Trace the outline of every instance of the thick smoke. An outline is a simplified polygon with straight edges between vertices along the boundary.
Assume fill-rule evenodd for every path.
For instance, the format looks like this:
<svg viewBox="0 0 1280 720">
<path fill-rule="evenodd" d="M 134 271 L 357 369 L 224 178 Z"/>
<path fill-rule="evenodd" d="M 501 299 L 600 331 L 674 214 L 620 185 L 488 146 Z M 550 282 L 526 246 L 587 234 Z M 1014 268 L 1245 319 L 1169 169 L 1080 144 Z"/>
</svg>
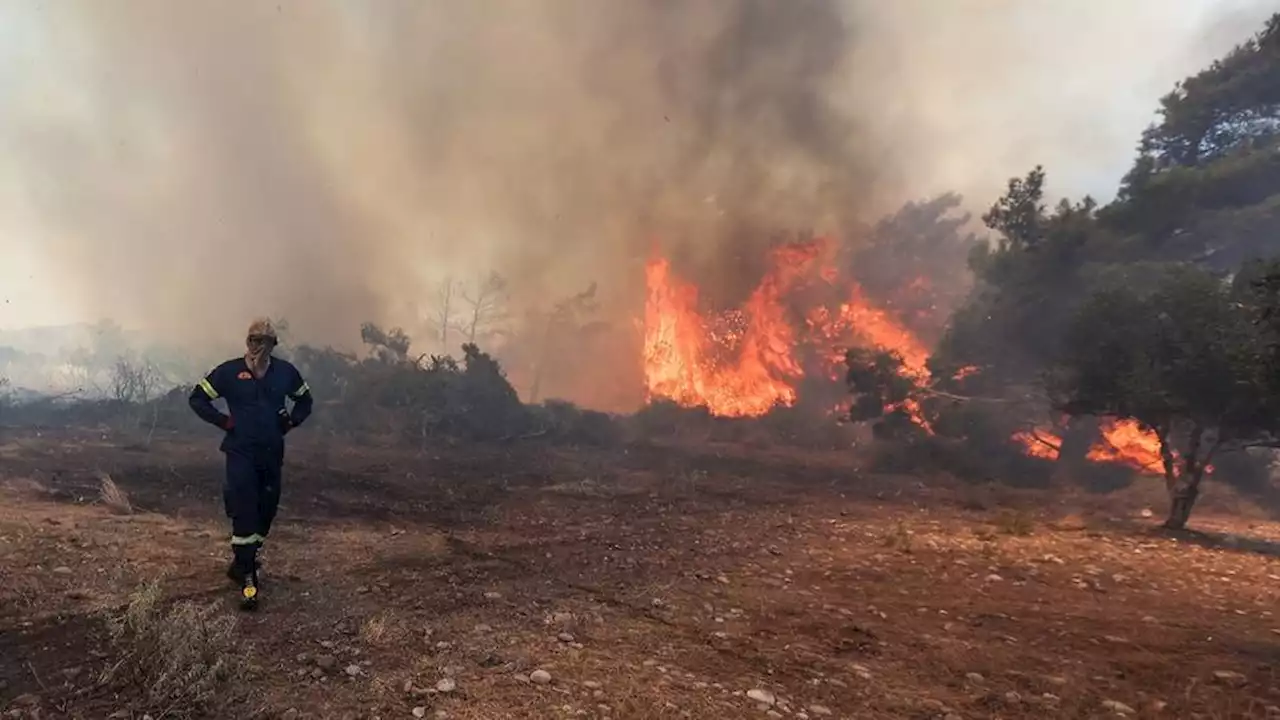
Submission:
<svg viewBox="0 0 1280 720">
<path fill-rule="evenodd" d="M 0 179 L 8 197 L 0 234 L 40 261 L 39 292 L 87 320 L 106 315 L 173 340 L 235 342 L 253 314 L 286 315 L 301 338 L 352 345 L 361 320 L 400 324 L 419 335 L 436 299 L 433 284 L 446 274 L 505 273 L 521 306 L 544 305 L 597 281 L 616 321 L 635 313 L 643 260 L 656 240 L 718 295 L 730 299 L 754 275 L 755 243 L 777 229 L 846 231 L 907 199 L 957 189 L 981 206 L 1006 178 L 1042 161 L 1077 188 L 1113 185 L 1160 93 L 1257 27 L 1267 4 L 1241 1 L 1202 17 L 1177 14 L 1168 3 L 875 0 L 553 0 L 517 2 L 282 0 L 278 2 L 35 0 L 5 4 L 0 71 L 6 90 L 0 135 L 7 162 Z"/>
</svg>

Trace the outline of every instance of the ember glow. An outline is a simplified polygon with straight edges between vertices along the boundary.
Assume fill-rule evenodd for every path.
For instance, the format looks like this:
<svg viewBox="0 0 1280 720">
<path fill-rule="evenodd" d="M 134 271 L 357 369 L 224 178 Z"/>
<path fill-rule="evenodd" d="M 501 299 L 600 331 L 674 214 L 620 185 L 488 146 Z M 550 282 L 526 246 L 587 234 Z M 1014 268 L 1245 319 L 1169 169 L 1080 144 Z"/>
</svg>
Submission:
<svg viewBox="0 0 1280 720">
<path fill-rule="evenodd" d="M 653 257 L 646 266 L 647 294 L 644 329 L 644 372 L 648 400 L 666 399 L 687 407 L 706 407 L 714 415 L 734 417 L 760 416 L 776 406 L 792 406 L 798 397 L 796 387 L 804 374 L 806 357 L 820 357 L 833 381 L 842 378 L 843 349 L 853 345 L 897 351 L 910 373 L 925 377 L 928 349 L 888 312 L 871 304 L 856 285 L 849 283 L 842 293 L 838 271 L 829 262 L 831 242 L 822 239 L 779 246 L 771 252 L 767 273 L 740 308 L 722 312 L 702 307 L 696 286 L 675 276 L 666 258 Z M 802 312 L 800 321 L 788 301 L 796 290 L 817 287 L 827 289 L 846 299 L 832 307 L 819 305 Z"/>
</svg>

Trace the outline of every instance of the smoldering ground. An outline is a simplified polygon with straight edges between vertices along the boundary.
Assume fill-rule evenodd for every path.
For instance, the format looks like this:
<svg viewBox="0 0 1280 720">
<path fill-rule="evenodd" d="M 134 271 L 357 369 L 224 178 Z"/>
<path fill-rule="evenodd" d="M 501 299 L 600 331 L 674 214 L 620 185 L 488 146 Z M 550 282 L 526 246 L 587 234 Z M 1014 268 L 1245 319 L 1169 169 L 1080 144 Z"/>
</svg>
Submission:
<svg viewBox="0 0 1280 720">
<path fill-rule="evenodd" d="M 1053 3 L 836 0 L 465 3 L 420 0 L 279 2 L 33 0 L 6 4 L 5 109 L 0 124 L 9 194 L 2 236 L 18 239 L 43 260 L 40 291 L 86 319 L 107 315 L 173 340 L 235 342 L 251 314 L 287 315 L 300 339 L 351 345 L 364 319 L 422 329 L 436 299 L 430 286 L 442 276 L 496 270 L 509 276 L 517 305 L 540 305 L 598 281 L 609 312 L 621 323 L 636 311 L 644 258 L 656 240 L 715 295 L 731 298 L 756 278 L 754 245 L 777 229 L 847 230 L 909 198 L 948 189 L 965 191 L 979 204 L 1008 177 L 1040 161 L 1070 178 L 1088 177 L 1102 160 L 1122 165 L 1156 98 L 1178 77 L 1241 37 L 1221 32 L 1221 22 L 1261 18 L 1265 3 L 1240 2 L 1197 18 L 1162 3 Z M 1134 113 L 1107 120 L 1117 95 L 1133 99 Z"/>
</svg>

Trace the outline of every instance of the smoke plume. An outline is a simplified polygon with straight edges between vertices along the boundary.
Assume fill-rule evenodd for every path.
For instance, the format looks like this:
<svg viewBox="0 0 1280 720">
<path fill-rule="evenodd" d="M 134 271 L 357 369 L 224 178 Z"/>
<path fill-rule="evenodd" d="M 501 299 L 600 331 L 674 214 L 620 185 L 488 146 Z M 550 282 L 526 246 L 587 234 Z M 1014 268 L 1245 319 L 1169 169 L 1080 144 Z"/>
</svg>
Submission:
<svg viewBox="0 0 1280 720">
<path fill-rule="evenodd" d="M 106 315 L 168 338 L 235 343 L 253 315 L 287 316 L 299 337 L 353 345 L 362 320 L 404 325 L 414 335 L 432 313 L 433 284 L 447 274 L 471 277 L 494 269 L 510 278 L 517 303 L 531 305 L 571 295 L 595 280 L 624 321 L 643 279 L 639 266 L 655 241 L 725 298 L 740 292 L 761 236 L 782 228 L 845 232 L 906 200 L 955 189 L 981 207 L 1008 177 L 1042 161 L 1066 187 L 1105 192 L 1123 169 L 1160 93 L 1258 27 L 1266 2 L 1216 3 L 1214 14 L 1192 15 L 1155 0 L 1129 2 L 792 0 L 453 2 L 421 0 L 165 1 L 34 0 L 6 4 L 2 16 L 0 144 L 6 157 L 0 236 L 41 269 L 26 281 L 25 307 L 4 306 L 9 322 L 38 317 L 45 302 L 86 320 Z"/>
</svg>

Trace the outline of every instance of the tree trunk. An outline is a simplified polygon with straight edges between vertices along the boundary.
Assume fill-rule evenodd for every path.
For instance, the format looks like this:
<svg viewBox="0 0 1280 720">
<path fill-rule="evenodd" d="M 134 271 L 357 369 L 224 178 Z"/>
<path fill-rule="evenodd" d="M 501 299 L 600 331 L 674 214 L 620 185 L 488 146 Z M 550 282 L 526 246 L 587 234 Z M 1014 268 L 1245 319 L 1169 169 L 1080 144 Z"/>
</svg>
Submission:
<svg viewBox="0 0 1280 720">
<path fill-rule="evenodd" d="M 1171 503 L 1169 514 L 1164 524 L 1165 529 L 1180 530 L 1185 528 L 1199 493 L 1199 486 L 1206 463 L 1200 462 L 1200 451 L 1205 429 L 1197 423 L 1189 434 L 1183 469 L 1179 472 L 1168 443 L 1168 430 L 1159 431 L 1162 458 L 1165 470 L 1166 484 Z"/>
<path fill-rule="evenodd" d="M 1087 465 L 1087 456 L 1090 449 L 1101 436 L 1099 418 L 1091 416 L 1070 417 L 1062 436 L 1061 444 L 1053 470 L 1054 481 L 1070 482 L 1078 475 L 1079 471 Z"/>
<path fill-rule="evenodd" d="M 1164 525 L 1165 529 L 1184 530 L 1199 494 L 1199 476 L 1191 478 L 1184 475 L 1173 481 L 1169 492 L 1171 504 L 1169 513 Z"/>
</svg>

